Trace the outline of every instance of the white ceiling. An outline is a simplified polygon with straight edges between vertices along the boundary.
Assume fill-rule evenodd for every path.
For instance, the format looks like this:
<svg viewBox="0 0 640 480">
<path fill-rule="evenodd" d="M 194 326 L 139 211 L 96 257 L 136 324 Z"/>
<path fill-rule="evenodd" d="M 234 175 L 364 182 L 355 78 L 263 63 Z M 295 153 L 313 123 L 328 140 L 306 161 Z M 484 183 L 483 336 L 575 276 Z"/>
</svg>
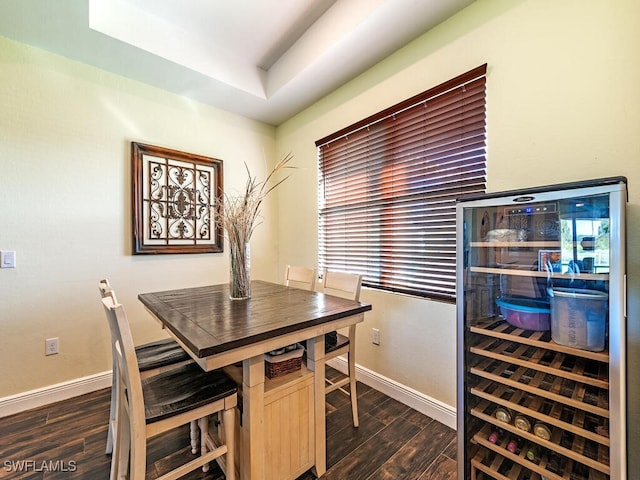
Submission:
<svg viewBox="0 0 640 480">
<path fill-rule="evenodd" d="M 277 125 L 353 78 L 474 1 L 469 0 L 30 0 L 0 0 L 0 35 L 25 43 L 251 118 Z"/>
</svg>

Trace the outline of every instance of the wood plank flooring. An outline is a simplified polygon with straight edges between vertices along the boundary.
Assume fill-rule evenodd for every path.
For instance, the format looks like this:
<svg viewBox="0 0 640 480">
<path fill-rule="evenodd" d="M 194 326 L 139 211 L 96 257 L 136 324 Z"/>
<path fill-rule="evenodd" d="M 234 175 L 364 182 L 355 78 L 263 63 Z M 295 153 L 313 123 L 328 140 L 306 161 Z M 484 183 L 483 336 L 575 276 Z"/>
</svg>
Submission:
<svg viewBox="0 0 640 480">
<path fill-rule="evenodd" d="M 358 383 L 360 428 L 352 428 L 349 398 L 339 392 L 334 392 L 327 397 L 327 472 L 322 480 L 456 480 L 456 458 L 455 431 L 365 385 Z M 104 454 L 109 408 L 109 390 L 105 389 L 72 399 L 0 419 L 0 479 L 23 480 L 80 479 L 108 479 L 110 458 Z M 189 427 L 154 438 L 151 442 L 148 455 L 148 478 L 154 478 L 181 462 L 189 453 Z M 191 480 L 223 480 L 224 476 L 215 463 L 208 473 L 194 472 L 183 478 Z M 297 480 L 310 480 L 316 478 L 308 471 Z M 340 375 L 336 370 L 331 370 L 333 375 Z"/>
</svg>

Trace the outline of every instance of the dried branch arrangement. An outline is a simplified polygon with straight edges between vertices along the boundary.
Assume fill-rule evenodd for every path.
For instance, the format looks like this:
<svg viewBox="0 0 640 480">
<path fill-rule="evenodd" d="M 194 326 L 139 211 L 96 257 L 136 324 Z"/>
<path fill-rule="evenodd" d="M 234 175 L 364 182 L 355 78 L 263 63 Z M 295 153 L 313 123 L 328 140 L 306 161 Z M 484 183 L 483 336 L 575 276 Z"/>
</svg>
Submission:
<svg viewBox="0 0 640 480">
<path fill-rule="evenodd" d="M 279 161 L 263 181 L 258 181 L 256 177 L 252 175 L 245 162 L 245 167 L 248 176 L 244 192 L 237 196 L 231 196 L 225 193 L 223 206 L 220 221 L 226 232 L 229 241 L 231 268 L 231 298 L 247 298 L 249 294 L 250 282 L 249 261 L 247 247 L 254 231 L 259 222 L 262 204 L 266 196 L 286 180 L 289 176 L 276 181 L 279 173 L 286 169 L 296 168 L 288 165 L 293 158 L 291 152 Z"/>
</svg>

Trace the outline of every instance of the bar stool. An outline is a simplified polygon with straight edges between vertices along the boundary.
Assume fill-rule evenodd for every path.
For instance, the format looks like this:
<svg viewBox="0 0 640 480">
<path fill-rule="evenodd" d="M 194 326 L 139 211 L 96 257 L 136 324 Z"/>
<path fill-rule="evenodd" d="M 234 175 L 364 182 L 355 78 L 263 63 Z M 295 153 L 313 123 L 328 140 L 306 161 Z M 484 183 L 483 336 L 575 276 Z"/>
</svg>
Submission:
<svg viewBox="0 0 640 480">
<path fill-rule="evenodd" d="M 355 356 L 356 324 L 349 326 L 348 337 L 337 332 L 332 332 L 325 335 L 325 362 L 341 355 L 347 355 L 348 369 L 348 376 L 338 381 L 333 382 L 327 378 L 325 379 L 328 385 L 325 390 L 327 395 L 337 389 L 350 397 L 354 428 L 359 426 L 356 383 Z M 339 296 L 359 301 L 362 279 L 362 275 L 335 271 L 330 271 L 325 268 L 323 272 L 323 293 Z M 348 391 L 344 388 L 347 384 L 350 386 Z"/>
<path fill-rule="evenodd" d="M 221 370 L 205 372 L 194 362 L 142 380 L 140 373 L 130 328 L 123 306 L 117 303 L 111 292 L 106 292 L 102 302 L 111 332 L 112 350 L 115 354 L 119 385 L 116 417 L 118 433 L 115 437 L 110 476 L 112 480 L 121 478 L 144 479 L 146 472 L 146 456 L 147 442 L 150 438 L 194 421 L 200 426 L 201 448 L 200 456 L 161 476 L 162 480 L 176 479 L 200 467 L 207 471 L 209 462 L 215 459 L 219 462 L 228 480 L 235 480 L 234 454 L 234 430 L 237 389 L 236 383 Z M 208 428 L 208 416 L 222 413 L 222 427 L 225 439 L 211 437 Z"/>
<path fill-rule="evenodd" d="M 175 341 L 171 339 L 163 339 L 156 341 L 136 346 L 135 350 L 141 377 L 142 379 L 194 362 L 183 348 Z M 105 452 L 108 455 L 112 453 L 116 431 L 115 418 L 117 407 L 117 395 L 118 382 L 115 356 L 112 351 L 113 364 L 112 369 L 112 381 L 110 411 L 107 440 Z M 103 299 L 109 291 L 117 303 L 117 297 L 107 278 L 99 281 L 99 290 Z M 197 453 L 197 423 L 191 424 L 191 444 L 193 454 Z"/>
</svg>

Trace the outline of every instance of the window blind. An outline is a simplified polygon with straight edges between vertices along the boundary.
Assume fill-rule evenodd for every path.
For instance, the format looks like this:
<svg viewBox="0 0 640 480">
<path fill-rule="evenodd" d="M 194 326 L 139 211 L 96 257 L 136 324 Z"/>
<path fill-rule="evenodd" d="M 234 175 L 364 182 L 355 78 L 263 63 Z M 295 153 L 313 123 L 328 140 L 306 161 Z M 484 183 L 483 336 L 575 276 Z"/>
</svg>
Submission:
<svg viewBox="0 0 640 480">
<path fill-rule="evenodd" d="M 317 141 L 319 165 L 319 267 L 363 274 L 363 285 L 376 288 L 446 300 L 455 300 L 456 250 L 455 207 L 456 199 L 465 195 L 484 192 L 486 184 L 486 125 L 485 64 L 442 84 Z"/>
</svg>

